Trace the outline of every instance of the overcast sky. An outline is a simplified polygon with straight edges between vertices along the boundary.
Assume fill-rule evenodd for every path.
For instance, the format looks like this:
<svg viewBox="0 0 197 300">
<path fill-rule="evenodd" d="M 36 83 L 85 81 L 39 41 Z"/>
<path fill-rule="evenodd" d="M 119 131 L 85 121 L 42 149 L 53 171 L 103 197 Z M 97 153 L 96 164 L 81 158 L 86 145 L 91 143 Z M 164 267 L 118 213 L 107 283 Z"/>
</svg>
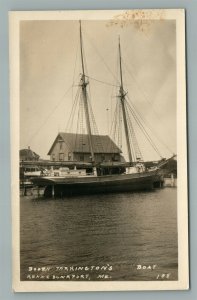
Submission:
<svg viewBox="0 0 197 300">
<path fill-rule="evenodd" d="M 123 62 L 123 79 L 130 98 L 137 109 L 150 125 L 160 140 L 154 138 L 160 151 L 164 157 L 172 155 L 160 141 L 167 145 L 172 152 L 176 153 L 176 27 L 174 21 L 167 20 L 165 21 L 154 21 L 143 31 L 133 22 L 122 28 L 117 25 L 107 26 L 108 21 L 83 21 L 82 25 L 84 46 L 88 75 L 104 82 L 114 84 L 117 77 L 118 38 L 120 34 Z M 29 147 L 43 158 L 47 158 L 47 154 L 58 132 L 64 131 L 69 117 L 81 70 L 79 46 L 79 21 L 22 21 L 20 28 L 20 149 Z M 90 80 L 91 101 L 95 117 L 100 134 L 107 134 L 113 111 L 117 100 L 113 87 L 109 85 Z M 147 154 L 143 153 L 146 160 L 158 158 L 153 151 L 147 148 Z M 142 141 L 141 147 L 145 148 Z M 74 84 L 74 88 L 70 87 Z"/>
</svg>

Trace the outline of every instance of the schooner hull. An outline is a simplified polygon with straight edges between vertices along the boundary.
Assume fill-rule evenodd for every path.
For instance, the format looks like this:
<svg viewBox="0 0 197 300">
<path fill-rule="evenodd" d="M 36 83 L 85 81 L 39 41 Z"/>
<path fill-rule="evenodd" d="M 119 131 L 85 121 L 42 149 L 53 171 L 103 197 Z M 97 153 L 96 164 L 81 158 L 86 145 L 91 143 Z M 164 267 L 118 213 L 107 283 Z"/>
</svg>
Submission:
<svg viewBox="0 0 197 300">
<path fill-rule="evenodd" d="M 117 175 L 95 176 L 79 177 L 75 178 L 55 177 L 44 177 L 34 178 L 33 181 L 35 185 L 45 187 L 44 195 L 47 197 L 55 196 L 56 197 L 70 196 L 75 195 L 92 194 L 105 193 L 124 192 L 146 190 L 150 190 L 158 186 L 162 186 L 162 181 L 161 177 L 153 172 L 146 172 L 148 173 L 127 174 Z"/>
</svg>

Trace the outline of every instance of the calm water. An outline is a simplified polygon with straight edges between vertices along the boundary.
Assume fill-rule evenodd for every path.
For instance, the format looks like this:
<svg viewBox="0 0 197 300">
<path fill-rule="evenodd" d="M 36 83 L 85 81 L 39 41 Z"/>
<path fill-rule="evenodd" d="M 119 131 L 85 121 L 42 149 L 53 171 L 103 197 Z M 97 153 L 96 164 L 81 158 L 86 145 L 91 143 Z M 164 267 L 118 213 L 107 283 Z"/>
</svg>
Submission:
<svg viewBox="0 0 197 300">
<path fill-rule="evenodd" d="M 88 196 L 60 199 L 39 199 L 32 196 L 21 197 L 21 280 L 177 280 L 178 272 L 177 219 L 177 190 L 173 188 L 166 188 L 150 192 Z"/>
</svg>

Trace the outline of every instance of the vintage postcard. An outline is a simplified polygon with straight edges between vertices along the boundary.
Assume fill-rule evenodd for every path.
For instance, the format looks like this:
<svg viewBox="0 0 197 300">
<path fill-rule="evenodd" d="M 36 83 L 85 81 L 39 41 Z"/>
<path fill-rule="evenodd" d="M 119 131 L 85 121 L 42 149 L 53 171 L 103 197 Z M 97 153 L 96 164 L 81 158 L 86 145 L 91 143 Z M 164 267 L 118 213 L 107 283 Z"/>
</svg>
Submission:
<svg viewBox="0 0 197 300">
<path fill-rule="evenodd" d="M 149 10 L 95 11 L 58 11 L 10 12 L 10 73 L 12 192 L 13 251 L 13 288 L 14 292 L 29 291 L 108 291 L 141 290 L 177 290 L 189 288 L 188 255 L 188 224 L 186 101 L 185 60 L 185 13 L 183 9 L 155 9 Z"/>
</svg>

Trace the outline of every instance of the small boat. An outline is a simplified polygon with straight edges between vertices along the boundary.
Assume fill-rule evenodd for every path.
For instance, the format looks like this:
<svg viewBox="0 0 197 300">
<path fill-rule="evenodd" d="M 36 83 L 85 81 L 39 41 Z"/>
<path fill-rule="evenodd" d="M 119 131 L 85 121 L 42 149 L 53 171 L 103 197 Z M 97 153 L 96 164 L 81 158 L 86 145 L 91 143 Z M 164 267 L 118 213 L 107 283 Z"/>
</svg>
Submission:
<svg viewBox="0 0 197 300">
<path fill-rule="evenodd" d="M 31 177 L 40 176 L 42 172 L 38 167 L 34 167 L 30 166 L 31 167 L 25 167 L 24 170 L 24 177 Z"/>
<path fill-rule="evenodd" d="M 128 118 L 128 111 L 126 97 L 127 93 L 125 92 L 123 84 L 122 64 L 120 38 L 118 43 L 119 55 L 119 65 L 120 79 L 119 92 L 117 96 L 121 110 L 124 130 L 129 161 L 125 163 L 116 162 L 100 163 L 95 162 L 95 157 L 92 133 L 92 128 L 90 118 L 91 107 L 90 107 L 87 88 L 88 83 L 88 77 L 85 73 L 84 58 L 82 43 L 82 36 L 81 21 L 80 24 L 80 42 L 81 64 L 82 74 L 81 72 L 79 85 L 81 94 L 82 104 L 84 110 L 88 140 L 89 151 L 91 155 L 91 161 L 88 165 L 88 167 L 79 168 L 75 162 L 73 162 L 73 167 L 70 167 L 70 161 L 67 167 L 61 167 L 56 170 L 51 169 L 48 175 L 42 175 L 31 179 L 34 184 L 39 187 L 45 187 L 44 196 L 49 197 L 53 196 L 60 197 L 67 195 L 84 194 L 122 192 L 148 190 L 160 187 L 163 185 L 163 172 L 160 172 L 162 166 L 166 164 L 173 157 L 167 160 L 163 159 L 155 167 L 147 168 L 141 157 L 141 153 L 137 141 L 131 122 Z M 149 142 L 152 142 L 151 138 L 148 136 Z M 130 145 L 132 141 L 134 145 Z"/>
</svg>

